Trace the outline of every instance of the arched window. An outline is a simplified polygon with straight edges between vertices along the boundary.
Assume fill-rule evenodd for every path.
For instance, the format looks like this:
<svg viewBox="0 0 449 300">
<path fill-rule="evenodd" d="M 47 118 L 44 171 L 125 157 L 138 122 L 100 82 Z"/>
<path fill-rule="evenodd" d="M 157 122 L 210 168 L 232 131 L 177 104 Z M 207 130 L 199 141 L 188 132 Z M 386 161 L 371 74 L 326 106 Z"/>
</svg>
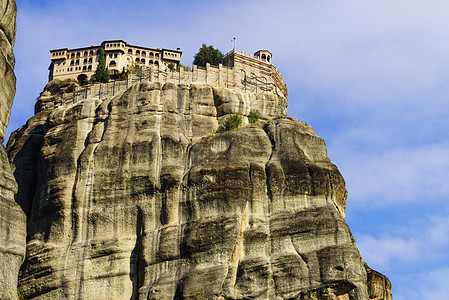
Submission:
<svg viewBox="0 0 449 300">
<path fill-rule="evenodd" d="M 136 50 L 136 55 L 140 55 L 140 50 Z"/>
<path fill-rule="evenodd" d="M 70 66 L 74 66 L 74 61 L 73 59 L 70 63 Z"/>
<path fill-rule="evenodd" d="M 83 55 L 86 56 L 88 56 L 88 52 L 86 50 Z"/>
<path fill-rule="evenodd" d="M 80 52 L 77 52 L 76 55 L 77 58 L 81 57 L 80 56 Z"/>
<path fill-rule="evenodd" d="M 145 64 L 145 59 L 142 58 L 141 61 L 142 64 Z"/>
<path fill-rule="evenodd" d="M 100 55 L 101 51 L 99 50 L 97 50 L 96 53 L 98 55 Z"/>
<path fill-rule="evenodd" d="M 155 56 L 156 57 L 158 58 L 159 57 L 159 53 L 156 53 Z"/>
<path fill-rule="evenodd" d="M 87 69 L 86 65 L 85 67 L 84 65 L 82 71 L 86 71 Z"/>
<path fill-rule="evenodd" d="M 92 63 L 92 58 L 89 58 L 88 62 L 91 63 Z"/>
<path fill-rule="evenodd" d="M 153 61 L 151 60 L 149 60 L 149 64 L 153 64 Z"/>
<path fill-rule="evenodd" d="M 88 60 L 86 59 L 84 59 L 83 62 L 83 64 L 87 64 Z"/>
<path fill-rule="evenodd" d="M 109 65 L 109 67 L 116 67 L 116 62 L 113 60 L 112 60 Z"/>
<path fill-rule="evenodd" d="M 262 60 L 266 60 L 266 55 L 264 54 L 262 54 Z"/>
<path fill-rule="evenodd" d="M 89 55 L 92 56 L 93 55 L 93 51 L 91 51 L 93 50 L 89 51 Z"/>
<path fill-rule="evenodd" d="M 132 49 L 128 49 L 128 54 L 131 54 L 132 56 L 133 50 Z"/>
<path fill-rule="evenodd" d="M 136 62 L 140 62 L 140 59 L 138 58 L 135 59 Z"/>
<path fill-rule="evenodd" d="M 71 53 L 71 58 L 75 58 L 75 53 Z"/>
<path fill-rule="evenodd" d="M 79 65 L 79 61 L 80 62 L 78 58 L 75 62 L 75 65 Z"/>
<path fill-rule="evenodd" d="M 153 51 L 152 53 L 151 51 L 149 54 L 150 57 L 153 57 L 154 55 Z"/>
<path fill-rule="evenodd" d="M 270 62 L 270 57 L 271 56 L 267 55 L 267 61 Z"/>
<path fill-rule="evenodd" d="M 158 65 L 160 63 L 157 61 L 155 61 L 154 64 Z"/>
<path fill-rule="evenodd" d="M 92 66 L 90 64 L 88 67 L 88 71 L 92 71 Z"/>
<path fill-rule="evenodd" d="M 142 51 L 141 55 L 142 53 L 142 56 L 146 56 L 146 51 Z"/>
</svg>

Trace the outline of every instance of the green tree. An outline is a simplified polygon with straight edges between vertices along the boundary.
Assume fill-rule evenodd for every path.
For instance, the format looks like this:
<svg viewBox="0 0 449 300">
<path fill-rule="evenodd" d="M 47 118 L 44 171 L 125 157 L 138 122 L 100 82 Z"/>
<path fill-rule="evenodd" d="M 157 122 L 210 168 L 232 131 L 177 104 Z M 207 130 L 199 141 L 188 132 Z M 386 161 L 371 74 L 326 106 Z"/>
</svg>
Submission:
<svg viewBox="0 0 449 300">
<path fill-rule="evenodd" d="M 105 69 L 105 52 L 103 48 L 100 48 L 100 50 L 99 59 L 96 71 L 94 76 L 97 81 L 100 82 L 109 82 L 110 78 L 109 71 L 107 67 Z"/>
<path fill-rule="evenodd" d="M 248 115 L 247 118 L 248 118 L 248 122 L 251 123 L 255 123 L 260 119 L 261 115 L 262 114 L 258 111 L 260 110 L 251 110 Z"/>
<path fill-rule="evenodd" d="M 199 51 L 194 55 L 194 59 L 193 64 L 201 67 L 205 67 L 207 62 L 208 63 L 218 66 L 218 64 L 222 62 L 223 58 L 223 55 L 220 50 L 216 49 L 211 45 L 210 46 L 206 46 L 206 44 L 203 44 Z"/>
</svg>

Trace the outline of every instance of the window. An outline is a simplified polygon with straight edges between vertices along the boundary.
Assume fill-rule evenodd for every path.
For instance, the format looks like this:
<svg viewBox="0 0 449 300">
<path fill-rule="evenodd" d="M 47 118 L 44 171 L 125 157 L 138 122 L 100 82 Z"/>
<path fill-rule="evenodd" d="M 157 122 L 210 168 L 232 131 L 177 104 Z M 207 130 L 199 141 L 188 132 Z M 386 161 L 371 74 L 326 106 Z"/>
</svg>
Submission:
<svg viewBox="0 0 449 300">
<path fill-rule="evenodd" d="M 159 57 L 159 53 L 157 53 L 156 52 L 155 57 Z"/>
<path fill-rule="evenodd" d="M 86 50 L 83 55 L 86 56 L 88 56 L 88 52 Z"/>
<path fill-rule="evenodd" d="M 75 53 L 71 53 L 71 58 L 75 58 Z"/>
<path fill-rule="evenodd" d="M 140 50 L 136 50 L 136 55 L 140 55 Z"/>
<path fill-rule="evenodd" d="M 146 56 L 146 52 L 144 51 L 143 50 L 141 54 L 143 55 L 141 56 Z"/>
<path fill-rule="evenodd" d="M 86 60 L 85 58 L 83 61 L 83 64 L 87 64 L 88 62 L 87 58 Z"/>
<path fill-rule="evenodd" d="M 73 66 L 75 62 L 74 61 L 73 59 L 70 63 L 70 66 Z"/>
<path fill-rule="evenodd" d="M 132 49 L 128 49 L 128 54 L 131 54 L 131 56 L 133 52 Z"/>
<path fill-rule="evenodd" d="M 141 61 L 142 64 L 145 64 L 145 59 L 142 58 Z"/>
<path fill-rule="evenodd" d="M 158 65 L 160 63 L 157 61 L 155 61 L 155 64 Z"/>
<path fill-rule="evenodd" d="M 79 65 L 79 60 L 78 58 L 75 62 L 75 65 Z"/>
<path fill-rule="evenodd" d="M 117 58 L 117 54 L 114 54 L 114 58 Z"/>
<path fill-rule="evenodd" d="M 92 58 L 89 58 L 88 62 L 91 63 L 92 63 Z"/>
<path fill-rule="evenodd" d="M 85 65 L 82 70 L 85 71 L 87 70 L 87 67 Z"/>
<path fill-rule="evenodd" d="M 78 53 L 77 51 L 76 56 L 77 58 L 81 56 L 79 51 Z"/>
<path fill-rule="evenodd" d="M 91 50 L 89 53 L 90 57 L 91 56 L 93 55 L 93 51 Z"/>
<path fill-rule="evenodd" d="M 151 60 L 149 60 L 149 64 L 153 64 L 153 61 Z"/>
<path fill-rule="evenodd" d="M 109 54 L 109 58 L 112 58 L 114 56 L 111 54 Z"/>
<path fill-rule="evenodd" d="M 88 71 L 92 71 L 92 66 L 90 64 L 88 67 Z"/>
<path fill-rule="evenodd" d="M 152 53 L 151 51 L 149 54 L 150 57 L 153 57 L 154 55 L 153 51 Z"/>
<path fill-rule="evenodd" d="M 109 65 L 111 67 L 116 67 L 116 62 L 113 60 L 112 60 Z"/>
</svg>

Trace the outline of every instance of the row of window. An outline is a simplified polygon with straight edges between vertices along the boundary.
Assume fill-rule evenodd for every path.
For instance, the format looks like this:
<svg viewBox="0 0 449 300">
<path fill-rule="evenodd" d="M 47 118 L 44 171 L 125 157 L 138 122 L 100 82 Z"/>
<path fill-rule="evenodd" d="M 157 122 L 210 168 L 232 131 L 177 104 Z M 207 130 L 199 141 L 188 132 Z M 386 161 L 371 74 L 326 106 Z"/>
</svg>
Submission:
<svg viewBox="0 0 449 300">
<path fill-rule="evenodd" d="M 133 55 L 145 56 L 145 57 L 147 56 L 147 52 L 146 51 L 142 51 L 138 50 L 133 51 L 133 49 L 128 49 L 128 54 L 132 55 L 135 54 Z M 149 52 L 149 57 L 157 57 L 157 58 L 159 57 L 159 53 Z"/>
<path fill-rule="evenodd" d="M 52 52 L 52 57 L 59 56 L 65 55 L 63 54 L 66 52 L 54 52 L 53 54 Z"/>
<path fill-rule="evenodd" d="M 179 55 L 174 53 L 169 53 L 165 52 L 164 55 L 165 57 L 169 56 L 167 57 L 176 57 Z"/>
<path fill-rule="evenodd" d="M 124 45 L 119 43 L 115 43 L 113 44 L 107 44 L 106 43 L 105 48 L 115 48 L 120 47 L 124 48 Z"/>
<path fill-rule="evenodd" d="M 70 66 L 78 65 L 80 64 L 80 60 L 78 58 L 75 62 L 75 60 L 71 60 L 70 62 Z M 83 60 L 83 64 L 85 64 L 92 63 L 93 61 L 93 59 L 91 58 L 87 59 L 85 59 Z M 65 64 L 64 62 L 63 64 Z"/>
<path fill-rule="evenodd" d="M 89 51 L 79 52 L 67 54 L 67 58 L 80 58 L 82 53 L 84 57 L 96 55 L 98 55 L 100 54 L 100 50 L 95 51 L 91 50 Z"/>
<path fill-rule="evenodd" d="M 67 68 L 67 71 L 66 69 L 56 70 L 57 74 L 58 72 L 62 72 L 79 71 L 92 71 L 92 65 L 88 65 L 90 66 L 76 67 L 71 67 Z"/>
<path fill-rule="evenodd" d="M 67 54 L 67 59 L 74 58 L 80 58 L 82 53 L 83 57 L 86 57 L 100 54 L 100 50 L 95 51 L 91 50 L 90 51 L 78 52 L 74 52 Z M 135 55 L 143 56 L 147 57 L 147 52 L 138 50 L 128 49 L 128 54 Z M 169 53 L 165 52 L 164 55 L 166 57 L 178 57 L 178 54 L 174 53 Z M 159 58 L 160 54 L 159 53 L 149 52 L 148 55 L 150 57 L 154 57 Z M 64 52 L 54 52 L 56 53 L 52 53 L 52 57 L 64 55 Z M 114 58 L 117 58 L 117 54 L 114 54 Z M 112 54 L 108 54 L 110 55 L 108 56 L 112 58 Z"/>
<path fill-rule="evenodd" d="M 141 64 L 146 64 L 146 60 L 142 58 L 143 59 L 136 58 L 135 61 L 136 63 Z M 117 64 L 116 61 L 112 60 L 111 62 L 110 60 L 109 67 L 116 67 Z M 150 64 L 154 64 L 158 65 L 159 63 L 159 61 L 155 60 L 156 61 L 150 60 L 147 62 Z M 128 62 L 132 61 L 129 58 L 128 57 Z"/>
</svg>

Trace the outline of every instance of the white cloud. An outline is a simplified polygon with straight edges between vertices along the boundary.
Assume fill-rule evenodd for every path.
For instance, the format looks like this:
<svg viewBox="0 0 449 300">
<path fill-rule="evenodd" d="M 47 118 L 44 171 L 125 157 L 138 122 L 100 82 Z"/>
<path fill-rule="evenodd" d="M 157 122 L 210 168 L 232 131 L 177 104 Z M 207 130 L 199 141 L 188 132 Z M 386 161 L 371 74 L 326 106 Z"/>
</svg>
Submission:
<svg viewBox="0 0 449 300">
<path fill-rule="evenodd" d="M 366 262 L 375 269 L 391 271 L 396 269 L 402 268 L 408 264 L 413 263 L 418 267 L 423 264 L 431 265 L 443 258 L 447 258 L 449 245 L 449 216 L 435 216 L 431 217 L 410 220 L 410 225 L 402 227 L 397 227 L 388 232 L 384 231 L 370 234 L 357 235 L 357 245 Z"/>
</svg>

